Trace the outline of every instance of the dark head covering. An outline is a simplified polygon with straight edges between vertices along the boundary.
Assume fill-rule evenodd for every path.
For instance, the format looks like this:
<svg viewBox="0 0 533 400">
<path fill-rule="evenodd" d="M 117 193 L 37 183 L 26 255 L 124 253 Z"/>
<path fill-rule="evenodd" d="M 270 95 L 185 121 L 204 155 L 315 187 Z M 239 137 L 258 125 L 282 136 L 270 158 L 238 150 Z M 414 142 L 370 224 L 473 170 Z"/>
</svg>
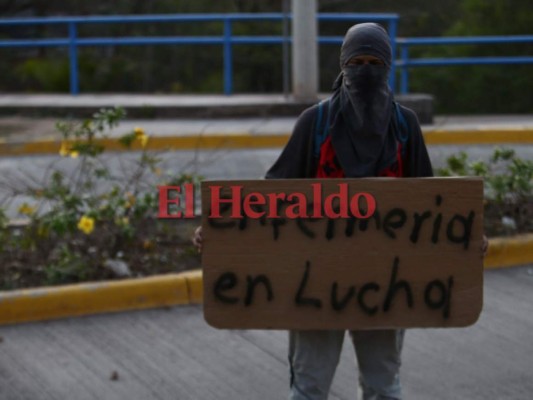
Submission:
<svg viewBox="0 0 533 400">
<path fill-rule="evenodd" d="M 383 27 L 374 23 L 364 23 L 352 26 L 346 34 L 341 48 L 340 61 L 341 72 L 334 85 L 334 93 L 331 100 L 332 123 L 330 127 L 332 144 L 346 176 L 351 177 L 375 176 L 380 170 L 392 164 L 396 160 L 397 146 L 391 122 L 393 105 L 393 95 L 388 85 L 388 79 L 392 60 L 389 36 Z M 360 55 L 372 55 L 383 61 L 384 65 L 365 64 L 361 65 L 346 65 L 351 58 Z"/>
</svg>

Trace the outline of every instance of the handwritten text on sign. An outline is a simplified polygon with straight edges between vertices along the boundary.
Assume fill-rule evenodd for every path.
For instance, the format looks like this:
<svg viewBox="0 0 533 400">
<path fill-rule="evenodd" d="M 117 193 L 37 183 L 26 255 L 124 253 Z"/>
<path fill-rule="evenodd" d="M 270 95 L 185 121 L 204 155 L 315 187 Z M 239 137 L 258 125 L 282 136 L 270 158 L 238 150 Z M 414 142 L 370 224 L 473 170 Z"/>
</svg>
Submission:
<svg viewBox="0 0 533 400">
<path fill-rule="evenodd" d="M 446 327 L 470 325 L 478 319 L 482 305 L 482 206 L 483 184 L 481 179 L 465 178 L 379 179 L 276 180 L 204 182 L 202 188 L 202 215 L 210 215 L 210 185 L 221 186 L 221 198 L 232 199 L 232 187 L 242 186 L 242 193 L 263 193 L 265 198 L 274 193 L 303 193 L 306 199 L 313 199 L 313 190 L 319 182 L 325 199 L 347 184 L 350 193 L 370 193 L 375 200 L 375 209 L 370 218 L 343 217 L 341 200 L 331 203 L 341 218 L 286 218 L 267 218 L 269 204 L 254 204 L 254 210 L 260 218 L 250 218 L 245 212 L 240 219 L 230 214 L 232 202 L 221 203 L 221 218 L 203 220 L 204 244 L 202 259 L 204 274 L 204 311 L 206 320 L 213 326 L 222 328 L 327 329 L 364 329 L 398 327 Z M 277 210 L 295 206 L 295 201 L 281 200 L 276 204 Z M 311 216 L 315 206 L 311 200 L 304 205 Z M 360 204 L 362 216 L 366 215 L 364 204 Z"/>
</svg>

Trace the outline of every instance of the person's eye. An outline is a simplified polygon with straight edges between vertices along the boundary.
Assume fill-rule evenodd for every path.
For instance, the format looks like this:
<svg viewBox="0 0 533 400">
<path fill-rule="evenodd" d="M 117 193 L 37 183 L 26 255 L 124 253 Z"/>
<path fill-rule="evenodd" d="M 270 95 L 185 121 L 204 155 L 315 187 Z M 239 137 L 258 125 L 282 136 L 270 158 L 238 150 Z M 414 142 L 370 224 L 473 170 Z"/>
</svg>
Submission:
<svg viewBox="0 0 533 400">
<path fill-rule="evenodd" d="M 372 65 L 383 65 L 383 62 L 379 60 L 371 60 L 370 63 Z"/>
</svg>

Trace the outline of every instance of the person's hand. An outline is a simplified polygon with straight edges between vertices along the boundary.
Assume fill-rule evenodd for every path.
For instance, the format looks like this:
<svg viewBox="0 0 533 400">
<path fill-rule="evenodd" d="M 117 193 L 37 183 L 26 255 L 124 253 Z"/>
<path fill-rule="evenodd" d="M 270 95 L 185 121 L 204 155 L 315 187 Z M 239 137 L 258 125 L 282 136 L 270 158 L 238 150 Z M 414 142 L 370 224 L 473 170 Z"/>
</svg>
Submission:
<svg viewBox="0 0 533 400">
<path fill-rule="evenodd" d="M 199 253 L 201 252 L 202 248 L 202 243 L 203 239 L 202 234 L 202 227 L 200 226 L 198 226 L 195 231 L 193 236 L 191 239 L 193 244 L 197 249 Z"/>
<path fill-rule="evenodd" d="M 488 239 L 485 235 L 483 235 L 482 244 L 481 248 L 483 256 L 484 257 L 487 255 L 488 249 L 489 244 Z"/>
</svg>

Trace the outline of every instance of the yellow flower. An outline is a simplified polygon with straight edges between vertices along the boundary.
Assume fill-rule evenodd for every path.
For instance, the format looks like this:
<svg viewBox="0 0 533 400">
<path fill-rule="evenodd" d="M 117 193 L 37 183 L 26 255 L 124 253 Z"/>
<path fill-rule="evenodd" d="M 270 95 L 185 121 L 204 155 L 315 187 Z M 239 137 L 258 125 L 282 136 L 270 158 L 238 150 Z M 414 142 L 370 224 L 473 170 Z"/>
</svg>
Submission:
<svg viewBox="0 0 533 400">
<path fill-rule="evenodd" d="M 146 147 L 146 146 L 148 142 L 149 138 L 147 135 L 143 135 L 138 138 L 139 142 L 140 140 L 141 145 L 143 148 Z"/>
<path fill-rule="evenodd" d="M 134 130 L 135 138 L 140 141 L 142 147 L 146 147 L 149 138 L 148 136 L 142 128 L 138 127 L 137 126 Z"/>
<path fill-rule="evenodd" d="M 145 239 L 142 244 L 143 249 L 148 250 L 149 250 L 153 249 L 154 245 L 152 241 L 148 239 Z"/>
<path fill-rule="evenodd" d="M 60 151 L 59 149 L 59 154 L 64 157 L 69 155 L 69 156 L 73 158 L 77 158 L 79 155 L 79 151 L 75 150 L 71 150 L 71 145 L 67 141 L 63 141 L 61 144 Z"/>
<path fill-rule="evenodd" d="M 35 207 L 32 207 L 27 204 L 28 203 L 24 203 L 19 207 L 18 212 L 21 214 L 29 216 L 33 215 L 35 212 Z"/>
<path fill-rule="evenodd" d="M 94 230 L 94 226 L 95 222 L 93 218 L 86 216 L 82 216 L 78 223 L 77 227 L 86 234 L 88 235 Z"/>
<path fill-rule="evenodd" d="M 141 136 L 145 135 L 145 133 L 144 129 L 143 129 L 139 127 L 135 127 L 134 129 L 134 133 L 137 139 L 140 135 Z"/>
<path fill-rule="evenodd" d="M 64 157 L 68 155 L 70 150 L 70 148 L 69 144 L 65 141 L 64 140 L 61 144 L 60 151 L 59 149 L 59 154 Z"/>
</svg>

